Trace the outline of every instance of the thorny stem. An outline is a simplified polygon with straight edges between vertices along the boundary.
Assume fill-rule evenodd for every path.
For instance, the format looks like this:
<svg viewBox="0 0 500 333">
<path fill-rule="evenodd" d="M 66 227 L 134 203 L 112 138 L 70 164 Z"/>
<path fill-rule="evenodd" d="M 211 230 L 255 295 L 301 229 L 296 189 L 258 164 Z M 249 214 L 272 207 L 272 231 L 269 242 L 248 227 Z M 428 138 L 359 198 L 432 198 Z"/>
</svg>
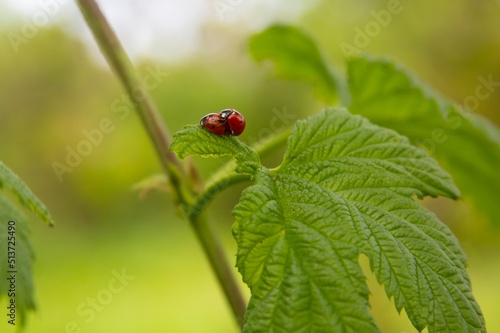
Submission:
<svg viewBox="0 0 500 333">
<path fill-rule="evenodd" d="M 130 60 L 113 30 L 110 26 L 95 0 L 76 0 L 84 17 L 109 65 L 118 77 L 132 101 L 137 112 L 150 138 L 154 145 L 163 167 L 182 207 L 190 205 L 194 199 L 193 189 L 186 190 L 190 181 L 187 177 L 180 163 L 173 152 L 168 151 L 170 144 L 169 134 L 159 113 L 152 99 L 140 80 Z M 196 233 L 224 291 L 239 325 L 242 327 L 246 305 L 236 283 L 222 247 L 205 215 L 199 215 L 188 218 Z M 193 169 L 190 174 L 194 172 L 197 177 L 197 171 Z"/>
</svg>

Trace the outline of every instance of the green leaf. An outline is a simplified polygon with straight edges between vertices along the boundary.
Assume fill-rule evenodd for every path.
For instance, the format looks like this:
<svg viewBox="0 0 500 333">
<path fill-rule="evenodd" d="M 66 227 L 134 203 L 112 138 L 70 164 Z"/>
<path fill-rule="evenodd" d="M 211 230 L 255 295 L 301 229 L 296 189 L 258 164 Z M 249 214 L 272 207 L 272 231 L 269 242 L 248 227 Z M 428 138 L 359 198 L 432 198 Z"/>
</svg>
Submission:
<svg viewBox="0 0 500 333">
<path fill-rule="evenodd" d="M 0 243 L 1 247 L 0 252 L 0 299 L 7 296 L 10 303 L 11 297 L 8 297 L 10 286 L 10 281 L 6 279 L 11 275 L 7 272 L 12 270 L 8 265 L 8 246 L 13 244 L 8 244 L 8 237 L 12 237 L 8 233 L 9 221 L 15 221 L 15 271 L 17 271 L 15 278 L 16 293 L 15 297 L 16 305 L 16 324 L 22 326 L 25 324 L 27 312 L 35 309 L 34 295 L 32 277 L 32 265 L 34 258 L 34 253 L 28 235 L 28 227 L 25 218 L 4 196 L 0 195 Z M 10 320 L 11 318 L 5 316 L 4 320 Z"/>
<path fill-rule="evenodd" d="M 466 258 L 450 230 L 431 213 L 414 201 L 413 196 L 440 195 L 456 198 L 459 194 L 450 177 L 424 150 L 410 145 L 407 139 L 392 131 L 373 125 L 365 119 L 340 109 L 327 109 L 305 121 L 298 122 L 291 135 L 283 164 L 273 174 L 263 168 L 257 170 L 256 184 L 245 190 L 233 214 L 235 221 L 233 232 L 238 244 L 237 266 L 253 293 L 246 315 L 245 332 L 379 332 L 368 310 L 368 291 L 358 261 L 360 252 L 368 256 L 371 268 L 389 296 L 393 298 L 398 311 L 404 308 L 413 324 L 419 331 L 427 327 L 430 332 L 485 332 L 481 310 L 472 296 L 469 279 L 465 270 Z"/>
<path fill-rule="evenodd" d="M 234 220 L 233 233 L 238 245 L 237 266 L 252 293 L 245 317 L 244 332 L 379 332 L 369 310 L 369 292 L 358 260 L 362 253 L 369 258 L 371 269 L 389 297 L 393 298 L 398 312 L 404 308 L 413 325 L 420 331 L 427 327 L 429 332 L 486 332 L 481 311 L 471 292 L 470 280 L 465 269 L 467 259 L 450 230 L 431 213 L 417 203 L 414 198 L 441 195 L 456 199 L 460 194 L 450 177 L 425 150 L 411 145 L 408 139 L 391 130 L 381 128 L 358 116 L 353 116 L 345 110 L 329 108 L 306 120 L 297 123 L 288 140 L 288 148 L 281 166 L 273 171 L 261 166 L 254 152 L 234 138 L 216 135 L 197 126 L 189 126 L 177 134 L 171 148 L 181 157 L 191 155 L 234 157 L 240 171 L 252 174 L 256 184 L 246 189 L 233 212 Z"/>
<path fill-rule="evenodd" d="M 147 177 L 132 185 L 132 190 L 139 191 L 139 198 L 144 198 L 149 192 L 157 190 L 158 191 L 168 192 L 171 193 L 168 181 L 168 179 L 164 173 L 158 174 L 153 174 Z"/>
<path fill-rule="evenodd" d="M 466 198 L 471 199 L 495 224 L 500 225 L 500 206 L 497 201 L 500 196 L 500 174 L 497 169 L 500 164 L 500 129 L 486 119 L 477 114 L 468 113 L 458 106 L 452 104 L 440 96 L 406 69 L 387 60 L 377 60 L 366 58 L 353 58 L 348 61 L 349 80 L 352 99 L 350 111 L 368 118 L 376 124 L 393 129 L 409 138 L 413 144 L 423 146 L 443 164 L 453 177 Z"/>
<path fill-rule="evenodd" d="M 352 225 L 348 223 L 349 211 L 342 199 L 314 184 L 290 175 L 272 176 L 266 169 L 256 175 L 256 184 L 245 190 L 240 202 L 233 212 L 234 222 L 233 233 L 238 244 L 237 267 L 252 291 L 252 295 L 245 318 L 244 332 L 379 332 L 368 310 L 368 291 L 363 274 L 358 263 L 359 252 L 352 238 L 355 232 Z"/>
<path fill-rule="evenodd" d="M 174 151 L 181 160 L 190 155 L 196 155 L 204 157 L 214 157 L 218 158 L 227 157 L 233 157 L 237 163 L 236 171 L 239 172 L 253 173 L 255 169 L 259 167 L 260 163 L 258 155 L 250 148 L 242 143 L 235 136 L 221 135 L 213 133 L 205 129 L 198 125 L 189 125 L 180 131 L 174 134 L 174 139 L 169 150 Z"/>
<path fill-rule="evenodd" d="M 23 326 L 26 318 L 26 312 L 35 308 L 33 292 L 32 273 L 32 264 L 34 257 L 34 253 L 28 235 L 28 228 L 25 218 L 9 200 L 0 192 L 0 243 L 2 247 L 0 251 L 0 273 L 2 277 L 0 279 L 0 297 L 8 295 L 10 287 L 10 282 L 6 279 L 12 274 L 7 271 L 16 271 L 15 276 L 15 289 L 16 311 L 19 315 L 18 319 Z M 44 221 L 52 225 L 53 221 L 49 213 L 45 207 L 19 178 L 8 168 L 0 161 L 0 188 L 4 188 L 17 196 L 22 205 L 36 214 Z M 15 252 L 15 262 L 13 267 L 9 267 L 8 259 L 12 258 L 7 256 L 9 251 Z M 9 230 L 10 221 L 15 221 L 14 230 Z M 10 249 L 7 252 L 9 246 L 15 250 Z M 9 302 L 11 298 L 9 295 Z"/>
<path fill-rule="evenodd" d="M 280 25 L 275 25 L 252 37 L 249 44 L 250 52 L 258 62 L 268 59 L 272 60 L 275 64 L 276 72 L 278 76 L 286 79 L 297 80 L 312 83 L 317 97 L 329 103 L 334 102 L 337 94 L 345 105 L 348 100 L 348 95 L 347 88 L 343 80 L 338 77 L 328 65 L 314 41 L 306 34 L 300 30 L 292 26 Z"/>
<path fill-rule="evenodd" d="M 22 205 L 30 210 L 34 213 L 38 215 L 42 221 L 49 223 L 52 226 L 54 222 L 45 206 L 43 205 L 24 183 L 20 180 L 18 176 L 16 175 L 0 161 L 0 188 L 4 188 L 14 193 L 18 198 Z"/>
<path fill-rule="evenodd" d="M 271 59 L 275 62 L 278 76 L 314 83 L 318 98 L 331 103 L 336 92 L 342 95 L 345 106 L 352 97 L 352 104 L 349 108 L 351 113 L 359 114 L 384 127 L 391 128 L 408 137 L 412 143 L 424 147 L 443 164 L 452 175 L 466 198 L 471 200 L 495 225 L 500 225 L 500 207 L 497 203 L 497 199 L 500 195 L 500 176 L 495 167 L 500 164 L 500 130 L 486 118 L 476 114 L 471 114 L 445 100 L 408 70 L 387 60 L 374 60 L 356 57 L 348 60 L 349 86 L 351 97 L 343 88 L 342 80 L 333 74 L 315 41 L 298 29 L 288 26 L 274 26 L 253 37 L 250 44 L 250 51 L 256 60 Z"/>
</svg>

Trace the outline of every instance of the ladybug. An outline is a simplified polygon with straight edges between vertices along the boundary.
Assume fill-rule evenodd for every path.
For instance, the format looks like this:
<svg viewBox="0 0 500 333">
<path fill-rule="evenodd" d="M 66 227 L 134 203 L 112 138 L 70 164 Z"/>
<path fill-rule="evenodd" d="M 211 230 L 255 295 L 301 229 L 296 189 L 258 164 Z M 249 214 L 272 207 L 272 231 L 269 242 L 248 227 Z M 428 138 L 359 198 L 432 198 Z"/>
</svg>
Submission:
<svg viewBox="0 0 500 333">
<path fill-rule="evenodd" d="M 222 135 L 231 135 L 238 136 L 244 131 L 245 127 L 245 120 L 243 116 L 237 111 L 233 109 L 225 109 L 217 113 L 211 113 L 203 117 L 200 121 L 200 125 L 206 128 L 210 131 L 217 134 Z"/>
<path fill-rule="evenodd" d="M 221 118 L 222 119 L 226 119 L 229 126 L 232 131 L 233 135 L 237 136 L 241 134 L 244 130 L 246 125 L 245 120 L 242 114 L 237 111 L 233 109 L 224 109 L 219 113 Z"/>
<path fill-rule="evenodd" d="M 210 131 L 217 134 L 224 135 L 231 135 L 232 133 L 228 123 L 227 124 L 227 119 L 221 117 L 220 114 L 216 113 L 211 113 L 201 118 L 200 123 L 201 126 L 206 128 Z"/>
</svg>

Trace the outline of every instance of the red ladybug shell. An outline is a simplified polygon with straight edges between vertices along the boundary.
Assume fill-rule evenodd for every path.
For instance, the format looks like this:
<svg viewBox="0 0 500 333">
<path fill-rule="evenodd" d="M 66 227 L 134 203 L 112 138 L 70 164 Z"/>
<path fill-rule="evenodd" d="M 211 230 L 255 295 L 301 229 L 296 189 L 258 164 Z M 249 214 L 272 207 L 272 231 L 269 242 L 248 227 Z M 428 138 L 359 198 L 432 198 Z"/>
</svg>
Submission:
<svg viewBox="0 0 500 333">
<path fill-rule="evenodd" d="M 233 135 L 237 136 L 241 134 L 244 130 L 246 125 L 245 120 L 242 114 L 237 111 L 233 109 L 227 109 L 223 110 L 219 113 L 222 119 L 227 119 L 227 122 L 231 130 Z"/>
<path fill-rule="evenodd" d="M 201 126 L 206 128 L 210 131 L 217 134 L 222 135 L 230 135 L 233 133 L 232 132 L 228 124 L 226 119 L 222 118 L 221 118 L 220 114 L 216 113 L 210 113 L 202 118 L 200 121 Z"/>
</svg>

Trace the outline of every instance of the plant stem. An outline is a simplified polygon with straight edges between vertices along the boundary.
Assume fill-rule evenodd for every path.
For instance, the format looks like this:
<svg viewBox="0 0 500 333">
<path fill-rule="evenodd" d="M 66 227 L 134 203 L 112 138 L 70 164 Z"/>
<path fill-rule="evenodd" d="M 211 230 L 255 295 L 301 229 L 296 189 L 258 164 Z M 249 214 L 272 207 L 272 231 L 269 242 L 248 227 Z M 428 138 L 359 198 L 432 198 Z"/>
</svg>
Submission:
<svg viewBox="0 0 500 333">
<path fill-rule="evenodd" d="M 82 13 L 110 67 L 118 77 L 132 101 L 137 112 L 150 138 L 154 145 L 164 170 L 178 198 L 181 207 L 187 207 L 194 199 L 193 189 L 188 186 L 189 181 L 180 163 L 173 152 L 168 151 L 170 144 L 170 138 L 161 116 L 147 90 L 142 84 L 130 60 L 117 37 L 104 16 L 95 0 L 77 0 Z M 189 219 L 217 276 L 239 325 L 242 326 L 246 305 L 240 292 L 218 239 L 207 218 L 205 215 Z M 191 176 L 197 179 L 197 169 L 191 169 Z"/>
<path fill-rule="evenodd" d="M 250 175 L 244 174 L 239 174 L 234 172 L 225 174 L 221 178 L 207 186 L 205 190 L 197 197 L 193 204 L 189 206 L 188 210 L 188 214 L 189 218 L 196 218 L 207 206 L 214 197 L 219 193 L 226 188 L 230 186 L 241 182 L 250 180 Z"/>
</svg>

